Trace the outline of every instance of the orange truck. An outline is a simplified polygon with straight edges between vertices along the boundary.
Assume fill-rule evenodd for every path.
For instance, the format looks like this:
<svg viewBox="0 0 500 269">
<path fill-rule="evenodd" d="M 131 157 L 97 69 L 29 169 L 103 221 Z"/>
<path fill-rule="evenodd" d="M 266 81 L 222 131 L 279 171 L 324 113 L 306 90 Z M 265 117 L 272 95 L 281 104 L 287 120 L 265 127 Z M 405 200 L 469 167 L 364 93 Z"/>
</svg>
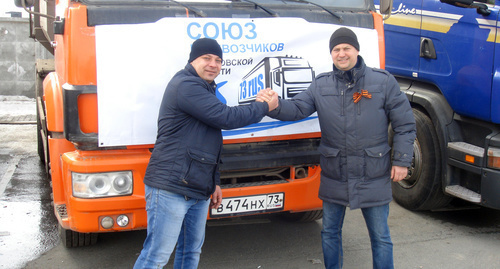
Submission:
<svg viewBox="0 0 500 269">
<path fill-rule="evenodd" d="M 362 49 L 361 54 L 369 65 L 384 68 L 383 14 L 389 15 L 393 1 L 382 1 L 377 8 L 371 0 L 336 1 L 314 0 L 194 0 L 189 1 L 89 0 L 15 0 L 16 4 L 30 14 L 31 35 L 54 55 L 53 59 L 36 61 L 36 93 L 39 155 L 52 182 L 54 211 L 59 223 L 61 239 L 66 248 L 96 244 L 98 233 L 137 230 L 147 228 L 143 179 L 155 139 L 159 103 L 168 80 L 186 64 L 190 44 L 197 38 L 206 37 L 217 39 L 224 51 L 223 69 L 217 79 L 219 99 L 229 105 L 237 105 L 242 92 L 248 100 L 254 98 L 258 90 L 272 83 L 279 85 L 282 92 L 295 93 L 304 89 L 303 82 L 312 81 L 314 74 L 330 71 L 332 63 L 328 51 L 328 41 L 332 32 L 340 26 L 350 27 L 358 34 Z M 319 154 L 316 149 L 320 142 L 320 133 L 316 114 L 307 119 L 297 122 L 280 122 L 266 117 L 260 123 L 240 129 L 223 131 L 224 141 L 221 168 L 221 185 L 224 199 L 221 207 L 210 211 L 207 218 L 214 219 L 258 214 L 277 213 L 296 221 L 312 221 L 322 217 L 322 203 L 317 197 L 320 179 Z M 307 61 L 306 68 L 294 69 L 291 61 L 247 80 L 242 79 L 263 60 L 271 58 Z M 300 77 L 301 89 L 293 88 L 297 70 L 310 75 Z M 275 77 L 273 82 L 263 81 L 265 77 Z"/>
</svg>

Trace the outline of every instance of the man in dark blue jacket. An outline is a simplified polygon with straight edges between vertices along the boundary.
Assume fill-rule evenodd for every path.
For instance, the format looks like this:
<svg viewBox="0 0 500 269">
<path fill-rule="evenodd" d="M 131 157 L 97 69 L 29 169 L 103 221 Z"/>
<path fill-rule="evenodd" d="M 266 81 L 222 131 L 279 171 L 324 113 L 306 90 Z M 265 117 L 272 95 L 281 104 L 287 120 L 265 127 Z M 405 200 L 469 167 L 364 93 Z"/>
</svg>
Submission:
<svg viewBox="0 0 500 269">
<path fill-rule="evenodd" d="M 323 218 L 322 241 L 325 264 L 327 268 L 341 268 L 343 260 L 342 241 L 342 228 L 346 207 L 353 209 L 361 208 L 370 235 L 374 269 L 393 268 L 393 247 L 388 225 L 389 204 L 392 200 L 391 181 L 397 182 L 405 178 L 413 156 L 413 145 L 416 135 L 415 120 L 409 102 L 393 76 L 384 70 L 367 67 L 359 53 L 359 45 L 356 34 L 350 29 L 343 27 L 333 33 L 330 39 L 330 52 L 333 62 L 333 71 L 318 75 L 308 89 L 289 100 L 280 100 L 278 108 L 268 115 L 281 120 L 300 120 L 317 111 L 322 135 L 319 150 L 321 154 L 320 163 L 322 169 L 319 196 L 323 201 Z M 273 91 L 264 91 L 258 94 L 258 100 L 270 100 L 278 96 Z M 394 130 L 393 148 L 393 158 L 391 159 L 391 148 L 388 143 L 388 132 L 389 122 Z"/>
<path fill-rule="evenodd" d="M 205 227 L 208 209 L 220 207 L 222 195 L 218 168 L 223 141 L 220 129 L 233 129 L 259 122 L 268 112 L 277 106 L 277 99 L 270 103 L 256 102 L 243 106 L 230 107 L 219 101 L 215 94 L 216 86 L 214 80 L 221 71 L 222 51 L 216 40 L 204 38 L 195 41 L 192 46 L 188 64 L 173 77 L 165 90 L 159 113 L 157 139 L 144 177 L 146 205 L 148 220 L 147 234 L 142 251 L 133 268 L 161 268 L 167 263 L 177 242 L 174 268 L 197 268 L 205 235 Z"/>
</svg>

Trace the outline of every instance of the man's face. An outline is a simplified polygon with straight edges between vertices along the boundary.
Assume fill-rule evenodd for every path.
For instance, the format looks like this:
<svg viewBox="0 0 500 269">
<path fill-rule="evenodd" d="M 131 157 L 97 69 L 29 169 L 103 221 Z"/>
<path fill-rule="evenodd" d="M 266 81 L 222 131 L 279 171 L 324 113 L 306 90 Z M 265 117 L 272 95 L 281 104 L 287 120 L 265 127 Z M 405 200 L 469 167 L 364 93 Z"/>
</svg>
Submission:
<svg viewBox="0 0 500 269">
<path fill-rule="evenodd" d="M 357 61 L 357 57 L 359 54 L 358 50 L 351 45 L 346 43 L 345 43 L 337 45 L 333 48 L 331 54 L 335 67 L 340 70 L 347 71 L 351 69 L 356 65 Z"/>
<path fill-rule="evenodd" d="M 210 54 L 206 54 L 197 58 L 190 63 L 194 68 L 199 76 L 203 79 L 210 83 L 218 76 L 221 70 L 221 65 L 222 61 L 220 57 L 216 55 Z"/>
</svg>

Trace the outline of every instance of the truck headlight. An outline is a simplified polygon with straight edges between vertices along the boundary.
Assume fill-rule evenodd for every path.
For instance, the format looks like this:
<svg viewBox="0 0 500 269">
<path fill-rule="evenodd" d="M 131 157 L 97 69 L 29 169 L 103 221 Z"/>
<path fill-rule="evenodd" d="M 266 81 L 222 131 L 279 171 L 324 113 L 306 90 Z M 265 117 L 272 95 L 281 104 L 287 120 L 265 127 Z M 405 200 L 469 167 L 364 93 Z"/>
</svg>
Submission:
<svg viewBox="0 0 500 269">
<path fill-rule="evenodd" d="M 121 171 L 119 172 L 96 173 L 88 174 L 72 172 L 72 176 L 73 196 L 81 198 L 92 198 L 105 197 L 129 195 L 132 193 L 133 179 L 131 171 Z"/>
</svg>

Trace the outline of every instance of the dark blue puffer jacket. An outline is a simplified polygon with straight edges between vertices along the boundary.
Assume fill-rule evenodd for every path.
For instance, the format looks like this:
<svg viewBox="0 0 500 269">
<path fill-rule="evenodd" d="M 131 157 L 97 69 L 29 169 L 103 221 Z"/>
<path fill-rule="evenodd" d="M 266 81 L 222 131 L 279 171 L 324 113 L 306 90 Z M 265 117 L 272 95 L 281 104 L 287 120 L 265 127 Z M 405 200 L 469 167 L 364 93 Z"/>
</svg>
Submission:
<svg viewBox="0 0 500 269">
<path fill-rule="evenodd" d="M 166 190 L 196 199 L 208 199 L 220 182 L 218 167 L 223 142 L 221 129 L 233 129 L 259 122 L 268 112 L 268 103 L 254 102 L 248 105 L 231 107 L 224 104 L 215 95 L 216 84 L 207 82 L 198 76 L 191 64 L 187 64 L 185 68 L 177 73 L 167 85 L 160 108 L 158 119 L 158 132 L 153 152 L 144 177 L 144 184 Z"/>
<path fill-rule="evenodd" d="M 401 91 L 394 77 L 384 70 L 366 67 L 362 57 L 358 56 L 358 63 L 354 68 L 346 72 L 334 68 L 332 72 L 320 74 L 305 92 L 300 93 L 290 100 L 281 100 L 278 108 L 270 112 L 269 116 L 283 120 L 297 120 L 302 119 L 317 111 L 322 135 L 319 150 L 321 154 L 320 163 L 322 169 L 319 196 L 322 200 L 347 206 L 352 209 L 379 206 L 389 203 L 392 199 L 390 174 L 391 166 L 409 167 L 411 163 L 416 130 L 415 120 L 408 99 Z M 388 143 L 388 129 L 390 122 L 395 133 L 393 143 L 394 156 L 391 164 L 391 149 Z M 360 93 L 367 90 L 371 98 L 361 97 L 360 102 L 354 103 L 353 96 L 356 92 Z"/>
</svg>

